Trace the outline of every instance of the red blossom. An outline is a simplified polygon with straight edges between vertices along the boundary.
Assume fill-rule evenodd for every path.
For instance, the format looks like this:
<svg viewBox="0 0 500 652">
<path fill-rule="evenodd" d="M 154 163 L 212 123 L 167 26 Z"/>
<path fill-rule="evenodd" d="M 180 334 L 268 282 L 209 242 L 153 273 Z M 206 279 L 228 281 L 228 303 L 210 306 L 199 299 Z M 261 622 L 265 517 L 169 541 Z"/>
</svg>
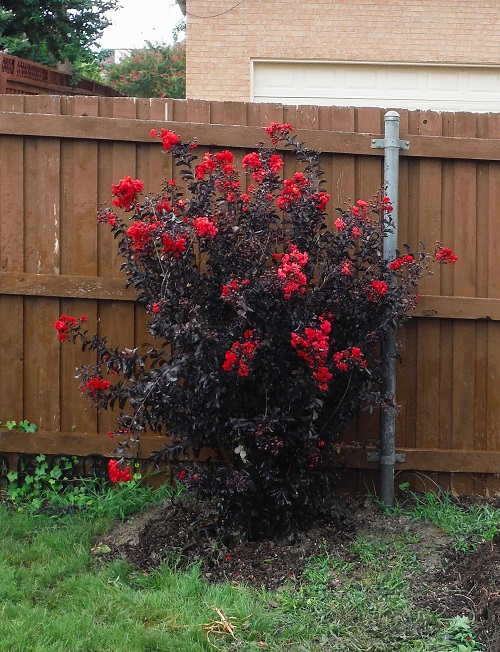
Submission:
<svg viewBox="0 0 500 652">
<path fill-rule="evenodd" d="M 180 143 L 180 138 L 175 132 L 162 128 L 160 133 L 160 137 L 162 141 L 164 149 L 168 152 L 172 149 L 172 147 Z"/>
<path fill-rule="evenodd" d="M 408 266 L 414 261 L 414 257 L 410 254 L 407 254 L 401 257 L 398 257 L 389 263 L 389 268 L 394 271 L 399 270 L 403 266 Z"/>
<path fill-rule="evenodd" d="M 369 301 L 374 302 L 379 301 L 386 293 L 388 289 L 387 282 L 383 281 L 372 280 L 370 288 L 368 293 L 368 297 Z"/>
<path fill-rule="evenodd" d="M 54 326 L 58 333 L 57 337 L 59 341 L 65 341 L 67 338 L 70 331 L 73 331 L 75 334 L 80 329 L 80 324 L 84 323 L 89 319 L 84 315 L 77 319 L 77 318 L 63 314 L 59 318 L 59 320 L 54 321 Z"/>
<path fill-rule="evenodd" d="M 326 358 L 328 354 L 329 346 L 329 334 L 331 330 L 331 322 L 321 315 L 318 319 L 320 327 L 315 329 L 311 328 L 305 328 L 303 336 L 292 331 L 291 336 L 290 345 L 297 350 L 297 355 L 306 361 L 312 371 L 312 375 L 318 383 L 318 388 L 322 391 L 328 390 L 328 383 L 333 376 L 326 365 Z"/>
<path fill-rule="evenodd" d="M 275 154 L 270 157 L 269 162 L 269 166 L 272 173 L 276 174 L 283 168 L 284 164 L 283 160 L 282 159 L 279 155 Z"/>
<path fill-rule="evenodd" d="M 337 230 L 338 230 L 341 234 L 344 229 L 346 225 L 346 224 L 342 218 L 340 217 L 335 220 L 334 224 Z"/>
<path fill-rule="evenodd" d="M 266 133 L 270 136 L 272 142 L 275 146 L 277 144 L 280 138 L 284 138 L 291 131 L 293 131 L 293 127 L 287 123 L 283 123 L 273 122 L 265 128 Z"/>
<path fill-rule="evenodd" d="M 116 460 L 112 459 L 108 461 L 108 474 L 110 481 L 114 484 L 118 484 L 118 482 L 128 482 L 132 480 L 132 476 L 131 472 L 130 467 L 125 467 L 125 469 L 121 470 L 119 464 Z"/>
<path fill-rule="evenodd" d="M 223 370 L 227 372 L 236 371 L 240 377 L 249 377 L 251 369 L 250 365 L 260 344 L 254 337 L 254 331 L 249 329 L 244 332 L 243 337 L 245 342 L 235 341 L 229 350 L 225 354 L 225 358 L 222 366 Z"/>
<path fill-rule="evenodd" d="M 127 211 L 131 210 L 135 204 L 137 194 L 142 192 L 144 184 L 141 180 L 134 180 L 129 176 L 122 178 L 117 184 L 112 184 L 112 195 L 117 198 L 112 200 L 112 204 Z"/>
<path fill-rule="evenodd" d="M 81 391 L 92 397 L 96 396 L 98 392 L 107 390 L 111 385 L 109 381 L 103 379 L 99 376 L 91 376 L 83 385 L 81 388 Z"/>
<path fill-rule="evenodd" d="M 346 372 L 355 366 L 359 366 L 365 368 L 367 363 L 362 351 L 359 347 L 351 347 L 351 348 L 339 351 L 334 354 L 333 358 L 336 366 L 339 371 Z"/>
<path fill-rule="evenodd" d="M 282 282 L 282 289 L 284 293 L 284 298 L 287 299 L 291 298 L 292 294 L 297 293 L 304 294 L 307 278 L 302 269 L 307 263 L 309 259 L 308 254 L 304 252 L 300 252 L 296 246 L 292 245 L 287 253 L 282 256 L 281 260 L 281 264 L 278 268 L 277 273 L 278 277 Z"/>
<path fill-rule="evenodd" d="M 165 255 L 171 254 L 175 258 L 179 258 L 181 254 L 185 251 L 186 239 L 185 237 L 180 236 L 175 240 L 167 234 L 162 235 L 163 250 Z"/>
<path fill-rule="evenodd" d="M 214 238 L 218 231 L 218 230 L 213 221 L 212 221 L 207 217 L 198 217 L 193 220 L 193 225 L 198 236 L 201 237 L 207 237 Z"/>
<path fill-rule="evenodd" d="M 442 247 L 438 242 L 438 249 L 435 254 L 435 259 L 440 263 L 445 264 L 449 263 L 450 264 L 455 264 L 459 258 L 453 253 L 452 249 Z"/>
<path fill-rule="evenodd" d="M 320 192 L 311 196 L 311 199 L 314 201 L 317 208 L 322 211 L 326 210 L 327 205 L 331 198 L 329 194 L 325 192 L 321 191 Z"/>
<path fill-rule="evenodd" d="M 305 195 L 309 182 L 302 172 L 297 172 L 289 179 L 285 179 L 283 182 L 283 187 L 282 194 L 277 197 L 277 204 L 280 209 L 283 210 L 295 203 L 302 197 Z"/>
</svg>

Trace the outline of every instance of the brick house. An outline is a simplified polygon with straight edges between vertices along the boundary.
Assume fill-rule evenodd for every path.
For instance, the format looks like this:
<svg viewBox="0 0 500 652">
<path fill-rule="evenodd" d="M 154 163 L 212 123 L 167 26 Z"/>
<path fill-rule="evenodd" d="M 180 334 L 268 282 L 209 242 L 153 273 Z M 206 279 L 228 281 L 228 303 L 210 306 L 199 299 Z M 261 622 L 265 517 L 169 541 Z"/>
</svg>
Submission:
<svg viewBox="0 0 500 652">
<path fill-rule="evenodd" d="M 500 0 L 177 0 L 187 19 L 187 98 L 215 100 L 261 101 L 295 104 L 311 104 L 478 111 L 500 111 Z"/>
</svg>

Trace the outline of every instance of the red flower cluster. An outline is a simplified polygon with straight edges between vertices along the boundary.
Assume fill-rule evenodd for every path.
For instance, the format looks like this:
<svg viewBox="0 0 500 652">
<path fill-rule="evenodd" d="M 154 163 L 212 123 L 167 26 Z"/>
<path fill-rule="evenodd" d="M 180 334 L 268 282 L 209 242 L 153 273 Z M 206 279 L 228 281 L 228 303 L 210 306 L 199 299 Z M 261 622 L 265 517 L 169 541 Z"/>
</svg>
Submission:
<svg viewBox="0 0 500 652">
<path fill-rule="evenodd" d="M 360 218 L 367 221 L 369 212 L 369 206 L 367 202 L 363 200 L 357 200 L 355 205 L 351 209 L 351 214 L 355 217 Z"/>
<path fill-rule="evenodd" d="M 291 131 L 293 131 L 293 127 L 287 123 L 282 123 L 273 122 L 265 128 L 266 133 L 270 136 L 272 142 L 275 146 L 277 144 L 279 139 L 284 137 Z"/>
<path fill-rule="evenodd" d="M 294 203 L 304 195 L 306 190 L 309 185 L 309 182 L 302 172 L 297 172 L 289 179 L 285 179 L 283 182 L 283 188 L 282 195 L 277 197 L 277 204 L 280 209 L 283 210 Z"/>
<path fill-rule="evenodd" d="M 382 196 L 382 207 L 381 205 L 382 210 L 389 212 L 393 211 L 393 206 L 391 205 L 391 201 L 389 197 L 388 196 L 384 196 L 383 198 Z"/>
<path fill-rule="evenodd" d="M 107 390 L 110 386 L 110 381 L 104 380 L 98 376 L 92 376 L 85 382 L 81 388 L 81 391 L 92 397 L 96 395 L 98 391 L 103 391 Z"/>
<path fill-rule="evenodd" d="M 294 332 L 291 333 L 291 346 L 296 349 L 298 356 L 304 359 L 313 371 L 313 377 L 318 381 L 318 388 L 322 391 L 328 390 L 328 383 L 331 379 L 332 375 L 325 363 L 329 347 L 329 334 L 331 330 L 331 323 L 324 317 L 319 317 L 320 326 L 318 329 L 308 328 L 304 329 L 304 337 Z"/>
<path fill-rule="evenodd" d="M 203 237 L 209 236 L 210 238 L 214 238 L 218 231 L 218 230 L 214 223 L 207 217 L 198 217 L 193 220 L 193 225 L 198 236 Z"/>
<path fill-rule="evenodd" d="M 222 287 L 221 296 L 222 298 L 230 296 L 232 292 L 237 292 L 242 288 L 239 286 L 246 286 L 250 284 L 250 280 L 246 279 L 242 280 L 239 285 L 237 280 L 233 279 L 228 285 L 223 285 Z"/>
<path fill-rule="evenodd" d="M 112 227 L 117 226 L 118 220 L 117 215 L 110 209 L 108 208 L 102 212 L 98 213 L 97 218 L 98 222 L 108 224 Z"/>
<path fill-rule="evenodd" d="M 350 349 L 346 349 L 338 352 L 334 354 L 334 361 L 338 370 L 343 371 L 348 371 L 349 367 L 353 365 L 351 363 L 358 364 L 363 368 L 365 368 L 367 363 L 360 348 L 356 347 L 351 347 Z"/>
<path fill-rule="evenodd" d="M 348 276 L 351 274 L 352 268 L 352 264 L 350 260 L 345 260 L 342 266 L 341 271 L 340 273 L 344 275 Z"/>
<path fill-rule="evenodd" d="M 152 236 L 158 227 L 158 223 L 153 222 L 149 223 L 137 220 L 126 230 L 127 237 L 133 241 L 136 251 L 145 251 L 151 243 Z"/>
<path fill-rule="evenodd" d="M 327 205 L 331 198 L 329 194 L 324 192 L 325 191 L 320 191 L 320 192 L 311 196 L 311 198 L 315 203 L 317 208 L 322 211 L 326 210 Z"/>
<path fill-rule="evenodd" d="M 392 270 L 399 270 L 403 266 L 409 266 L 414 260 L 414 258 L 411 254 L 407 254 L 401 257 L 398 257 L 389 263 L 389 268 Z"/>
<path fill-rule="evenodd" d="M 305 285 L 308 279 L 301 269 L 307 264 L 309 258 L 307 253 L 299 251 L 295 245 L 291 245 L 289 253 L 282 255 L 281 264 L 278 268 L 277 273 L 278 277 L 282 282 L 282 289 L 284 293 L 284 299 L 290 299 L 293 293 L 298 292 L 301 294 L 305 294 Z"/>
<path fill-rule="evenodd" d="M 68 331 L 74 330 L 78 330 L 80 324 L 87 321 L 87 317 L 83 315 L 78 319 L 64 314 L 59 317 L 59 320 L 54 322 L 54 326 L 58 332 L 57 336 L 58 340 L 62 341 L 66 340 L 68 335 Z"/>
<path fill-rule="evenodd" d="M 346 226 L 346 224 L 344 220 L 340 217 L 335 220 L 334 225 L 339 232 L 342 233 L 342 232 Z"/>
<path fill-rule="evenodd" d="M 371 286 L 368 292 L 368 297 L 369 301 L 374 302 L 379 301 L 386 293 L 388 289 L 388 285 L 385 281 L 381 281 L 371 280 Z"/>
<path fill-rule="evenodd" d="M 277 174 L 283 167 L 284 166 L 284 162 L 282 158 L 277 154 L 275 154 L 270 157 L 269 161 L 269 165 L 270 169 L 273 174 Z"/>
<path fill-rule="evenodd" d="M 180 138 L 175 132 L 162 128 L 160 132 L 160 137 L 162 141 L 164 148 L 167 152 L 171 150 L 174 145 L 180 143 Z"/>
<path fill-rule="evenodd" d="M 128 211 L 132 209 L 136 201 L 136 197 L 137 193 L 142 193 L 143 187 L 144 185 L 142 181 L 138 180 L 134 180 L 129 176 L 122 178 L 117 184 L 112 184 L 112 194 L 117 198 L 112 200 L 112 204 L 125 210 Z"/>
<path fill-rule="evenodd" d="M 161 201 L 157 202 L 155 206 L 155 210 L 156 214 L 160 216 L 163 215 L 163 212 L 170 213 L 172 210 L 172 206 L 170 201 L 165 197 L 163 197 Z"/>
<path fill-rule="evenodd" d="M 118 484 L 118 482 L 128 482 L 132 480 L 132 476 L 131 472 L 130 467 L 127 467 L 123 470 L 121 470 L 117 461 L 111 458 L 108 463 L 108 473 L 110 481 L 114 484 Z"/>
<path fill-rule="evenodd" d="M 455 264 L 459 258 L 453 253 L 452 249 L 447 248 L 439 247 L 435 255 L 435 259 L 440 263 L 446 263 Z"/>
<path fill-rule="evenodd" d="M 255 182 L 261 183 L 266 175 L 260 155 L 258 152 L 252 152 L 252 153 L 245 155 L 242 160 L 242 168 L 250 167 L 252 171 L 252 177 Z"/>
<path fill-rule="evenodd" d="M 235 341 L 230 350 L 226 352 L 224 362 L 222 366 L 224 371 L 228 372 L 237 370 L 239 377 L 247 377 L 250 373 L 250 369 L 249 365 L 254 357 L 260 343 L 254 339 L 254 332 L 251 330 L 246 330 L 243 335 L 245 342 Z"/>
<path fill-rule="evenodd" d="M 164 249 L 164 254 L 167 255 L 171 253 L 174 258 L 179 258 L 180 255 L 185 251 L 186 239 L 185 237 L 180 236 L 175 240 L 167 234 L 162 234 L 162 241 Z"/>
</svg>

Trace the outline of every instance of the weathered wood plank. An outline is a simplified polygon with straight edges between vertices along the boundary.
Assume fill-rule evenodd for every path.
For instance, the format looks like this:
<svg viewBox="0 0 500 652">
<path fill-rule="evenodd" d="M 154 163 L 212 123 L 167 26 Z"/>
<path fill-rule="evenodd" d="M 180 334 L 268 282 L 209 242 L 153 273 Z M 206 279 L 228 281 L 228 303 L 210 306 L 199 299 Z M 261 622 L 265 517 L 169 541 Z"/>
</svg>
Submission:
<svg viewBox="0 0 500 652">
<path fill-rule="evenodd" d="M 127 118 L 57 115 L 26 113 L 0 112 L 0 133 L 4 135 L 31 136 L 54 138 L 88 139 L 104 141 L 150 142 L 151 121 Z M 400 152 L 402 157 L 435 158 L 500 161 L 500 139 L 486 139 L 471 137 L 446 137 L 411 135 L 410 150 Z M 251 148 L 264 138 L 262 128 L 242 125 L 220 125 L 171 121 L 164 125 L 174 130 L 185 140 L 196 137 L 199 144 L 205 146 L 240 147 Z M 301 128 L 300 137 L 310 147 L 326 152 L 382 157 L 383 150 L 370 148 L 372 139 L 382 137 L 375 130 L 365 133 L 327 132 Z"/>
</svg>

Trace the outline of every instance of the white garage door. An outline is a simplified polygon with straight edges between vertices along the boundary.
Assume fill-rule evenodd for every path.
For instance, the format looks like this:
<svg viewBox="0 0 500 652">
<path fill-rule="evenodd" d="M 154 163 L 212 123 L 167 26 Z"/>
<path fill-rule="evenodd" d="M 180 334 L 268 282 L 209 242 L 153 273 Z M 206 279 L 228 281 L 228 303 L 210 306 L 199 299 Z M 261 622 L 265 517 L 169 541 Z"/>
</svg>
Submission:
<svg viewBox="0 0 500 652">
<path fill-rule="evenodd" d="M 277 102 L 288 104 L 306 104 L 418 109 L 429 109 L 445 111 L 459 111 L 498 112 L 500 108 L 500 67 L 475 67 L 391 64 L 377 64 L 264 61 L 254 60 L 252 64 L 252 101 Z"/>
</svg>

